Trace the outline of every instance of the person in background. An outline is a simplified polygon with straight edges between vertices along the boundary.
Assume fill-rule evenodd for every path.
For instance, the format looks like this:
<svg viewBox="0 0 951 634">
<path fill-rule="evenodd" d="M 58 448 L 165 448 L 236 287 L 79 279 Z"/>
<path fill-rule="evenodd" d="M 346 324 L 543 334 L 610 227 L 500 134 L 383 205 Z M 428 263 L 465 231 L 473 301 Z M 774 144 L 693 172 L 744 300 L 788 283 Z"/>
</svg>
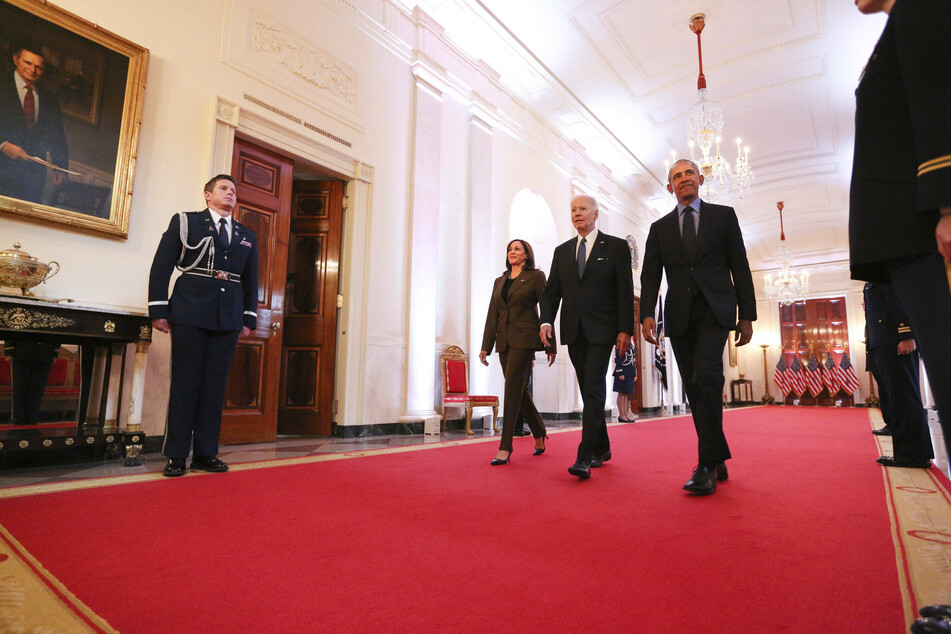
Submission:
<svg viewBox="0 0 951 634">
<path fill-rule="evenodd" d="M 525 240 L 515 239 L 507 245 L 506 270 L 494 283 L 486 320 L 481 351 L 479 357 L 482 364 L 488 366 L 487 357 L 494 348 L 498 350 L 504 377 L 503 425 L 499 451 L 490 464 L 495 466 L 508 464 L 513 450 L 513 433 L 519 414 L 523 415 L 535 439 L 535 456 L 545 452 L 546 427 L 533 402 L 528 386 L 536 351 L 543 349 L 537 335 L 539 328 L 538 304 L 546 284 L 545 274 L 536 268 L 533 250 Z M 556 345 L 554 341 L 547 348 L 549 367 L 556 359 Z"/>
<path fill-rule="evenodd" d="M 617 393 L 618 421 L 628 423 L 636 421 L 636 416 L 630 406 L 632 396 L 636 387 L 637 371 L 633 344 L 623 356 L 616 353 L 614 360 L 615 369 L 613 373 L 614 379 L 613 391 Z"/>
<path fill-rule="evenodd" d="M 921 401 L 919 375 L 919 359 L 913 334 L 891 288 L 887 285 L 866 282 L 864 293 L 868 331 L 868 346 L 880 379 L 881 392 L 888 395 L 889 416 L 894 456 L 881 456 L 877 461 L 884 466 L 928 468 L 934 455 L 926 414 Z"/>
</svg>

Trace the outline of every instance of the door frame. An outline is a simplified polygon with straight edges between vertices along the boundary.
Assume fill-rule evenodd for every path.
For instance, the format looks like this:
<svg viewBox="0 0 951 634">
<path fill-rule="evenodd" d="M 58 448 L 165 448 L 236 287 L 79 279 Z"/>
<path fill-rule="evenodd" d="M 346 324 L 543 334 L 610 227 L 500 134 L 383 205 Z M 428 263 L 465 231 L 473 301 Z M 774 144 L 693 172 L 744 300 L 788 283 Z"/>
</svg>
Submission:
<svg viewBox="0 0 951 634">
<path fill-rule="evenodd" d="M 292 158 L 318 166 L 345 182 L 343 228 L 341 241 L 339 293 L 344 299 L 337 325 L 336 375 L 334 397 L 337 404 L 335 427 L 362 424 L 364 417 L 366 347 L 367 290 L 374 167 L 363 162 L 347 148 L 328 145 L 302 126 L 291 127 L 251 108 L 243 108 L 219 96 L 216 101 L 213 145 L 209 169 L 210 174 L 231 173 L 235 134 Z"/>
</svg>

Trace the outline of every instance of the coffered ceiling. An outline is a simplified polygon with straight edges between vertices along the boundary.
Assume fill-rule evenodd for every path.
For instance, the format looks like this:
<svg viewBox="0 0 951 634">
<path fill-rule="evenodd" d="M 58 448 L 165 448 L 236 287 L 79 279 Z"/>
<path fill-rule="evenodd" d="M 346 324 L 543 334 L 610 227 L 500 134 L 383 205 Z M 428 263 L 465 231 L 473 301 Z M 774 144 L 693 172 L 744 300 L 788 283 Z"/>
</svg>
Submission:
<svg viewBox="0 0 951 634">
<path fill-rule="evenodd" d="M 783 200 L 786 237 L 798 264 L 837 266 L 848 261 L 847 210 L 853 139 L 854 90 L 862 68 L 884 24 L 885 15 L 862 16 L 849 0 L 420 0 L 414 3 L 439 22 L 462 50 L 501 72 L 501 80 L 565 133 L 612 170 L 613 176 L 660 213 L 672 206 L 665 192 L 664 160 L 672 153 L 686 154 L 686 110 L 697 101 L 697 39 L 688 26 L 691 15 L 701 12 L 707 17 L 702 39 L 708 98 L 720 103 L 724 116 L 724 156 L 735 160 L 735 137 L 750 147 L 750 159 L 755 175 L 751 197 L 737 205 L 753 269 L 771 269 L 780 231 L 776 201 Z"/>
</svg>

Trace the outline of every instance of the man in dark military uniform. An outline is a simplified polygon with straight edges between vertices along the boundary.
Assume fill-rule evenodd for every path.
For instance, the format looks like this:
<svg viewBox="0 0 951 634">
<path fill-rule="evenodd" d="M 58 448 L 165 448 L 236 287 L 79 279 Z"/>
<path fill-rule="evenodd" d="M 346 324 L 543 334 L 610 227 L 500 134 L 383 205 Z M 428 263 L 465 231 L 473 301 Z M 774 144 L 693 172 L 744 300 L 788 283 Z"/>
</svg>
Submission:
<svg viewBox="0 0 951 634">
<path fill-rule="evenodd" d="M 878 371 L 877 378 L 880 384 L 882 394 L 888 397 L 882 401 L 883 411 L 888 408 L 889 424 L 893 441 L 893 457 L 883 456 L 877 460 L 883 466 L 929 468 L 934 456 L 927 419 L 920 397 L 919 359 L 913 334 L 902 309 L 889 286 L 877 283 L 865 283 L 865 306 L 868 331 L 868 350 Z"/>
<path fill-rule="evenodd" d="M 163 475 L 172 477 L 185 475 L 185 461 L 193 445 L 192 469 L 214 472 L 228 471 L 228 465 L 217 458 L 225 387 L 238 338 L 247 336 L 256 325 L 258 254 L 255 234 L 231 216 L 237 201 L 234 181 L 227 175 L 217 175 L 205 185 L 204 194 L 208 206 L 205 210 L 174 215 L 162 237 L 153 261 L 149 283 L 149 313 L 154 328 L 172 336 L 171 381 L 167 426 L 163 452 L 169 459 Z M 177 266 L 182 273 L 169 300 L 168 289 L 171 272 Z"/>
<path fill-rule="evenodd" d="M 888 19 L 856 89 L 855 145 L 850 200 L 850 255 L 852 279 L 889 283 L 910 323 L 930 381 L 948 453 L 951 453 L 951 339 L 947 331 L 951 316 L 951 294 L 946 263 L 951 263 L 951 84 L 951 45 L 951 2 L 944 0 L 858 0 L 855 5 L 863 13 L 886 12 Z"/>
</svg>

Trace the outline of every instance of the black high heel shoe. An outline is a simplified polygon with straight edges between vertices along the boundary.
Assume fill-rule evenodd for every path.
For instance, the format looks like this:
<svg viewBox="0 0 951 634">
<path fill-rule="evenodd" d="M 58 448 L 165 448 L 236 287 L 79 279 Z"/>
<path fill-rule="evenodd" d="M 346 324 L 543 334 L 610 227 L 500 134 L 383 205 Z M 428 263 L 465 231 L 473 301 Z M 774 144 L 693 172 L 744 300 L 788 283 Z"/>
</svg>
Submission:
<svg viewBox="0 0 951 634">
<path fill-rule="evenodd" d="M 497 466 L 507 464 L 510 460 L 512 453 L 511 450 L 505 459 L 494 458 L 489 464 L 493 466 Z"/>
<path fill-rule="evenodd" d="M 544 446 L 540 448 L 535 448 L 532 455 L 536 456 L 541 455 L 545 452 L 545 448 Z M 543 438 L 543 440 L 547 440 L 548 438 L 547 433 Z"/>
</svg>

